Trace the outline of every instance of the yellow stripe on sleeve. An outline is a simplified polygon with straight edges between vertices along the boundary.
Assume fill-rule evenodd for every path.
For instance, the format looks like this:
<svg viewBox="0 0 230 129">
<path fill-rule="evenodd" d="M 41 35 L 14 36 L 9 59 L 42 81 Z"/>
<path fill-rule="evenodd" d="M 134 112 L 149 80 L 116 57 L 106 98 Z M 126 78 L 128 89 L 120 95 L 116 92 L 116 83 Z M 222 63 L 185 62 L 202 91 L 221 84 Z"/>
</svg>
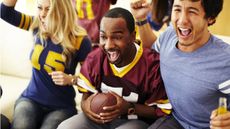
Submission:
<svg viewBox="0 0 230 129">
<path fill-rule="evenodd" d="M 82 41 L 84 37 L 82 36 L 78 36 L 80 37 L 77 37 L 74 45 L 75 49 L 79 50 L 82 43 Z"/>
<path fill-rule="evenodd" d="M 77 87 L 79 91 L 84 93 L 89 92 L 87 90 L 81 87 L 77 86 Z"/>
<path fill-rule="evenodd" d="M 20 20 L 19 28 L 22 28 L 23 22 L 24 24 L 24 19 L 25 15 L 23 14 L 21 14 L 21 22 Z"/>
<path fill-rule="evenodd" d="M 24 30 L 28 30 L 28 28 L 30 21 L 30 17 L 26 15 L 25 18 L 25 23 L 23 27 Z"/>
<path fill-rule="evenodd" d="M 159 100 L 155 101 L 157 102 L 151 103 L 144 103 L 149 106 L 154 106 L 154 105 L 158 107 L 161 111 L 167 114 L 170 114 L 172 111 L 172 107 L 168 99 L 163 99 Z"/>
<path fill-rule="evenodd" d="M 171 114 L 172 110 L 165 109 L 161 109 L 161 111 L 167 114 Z"/>
<path fill-rule="evenodd" d="M 91 83 L 84 75 L 80 73 L 79 75 L 80 79 L 81 79 L 85 82 L 88 87 L 89 85 L 89 88 L 94 89 L 96 88 L 91 84 Z"/>
</svg>

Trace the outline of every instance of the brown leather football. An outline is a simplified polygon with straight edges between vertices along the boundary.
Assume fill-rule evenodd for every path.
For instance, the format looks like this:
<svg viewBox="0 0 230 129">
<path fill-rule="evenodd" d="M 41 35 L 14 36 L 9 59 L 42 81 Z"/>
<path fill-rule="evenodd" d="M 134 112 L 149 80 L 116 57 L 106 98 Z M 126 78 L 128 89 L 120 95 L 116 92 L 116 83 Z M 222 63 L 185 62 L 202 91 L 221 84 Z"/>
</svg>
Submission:
<svg viewBox="0 0 230 129">
<path fill-rule="evenodd" d="M 109 106 L 116 105 L 117 101 L 116 102 L 116 98 L 113 94 L 109 93 L 98 93 L 92 98 L 91 102 L 91 106 L 90 104 L 91 111 L 92 111 L 97 114 L 102 113 L 103 111 L 103 107 L 105 106 Z"/>
</svg>

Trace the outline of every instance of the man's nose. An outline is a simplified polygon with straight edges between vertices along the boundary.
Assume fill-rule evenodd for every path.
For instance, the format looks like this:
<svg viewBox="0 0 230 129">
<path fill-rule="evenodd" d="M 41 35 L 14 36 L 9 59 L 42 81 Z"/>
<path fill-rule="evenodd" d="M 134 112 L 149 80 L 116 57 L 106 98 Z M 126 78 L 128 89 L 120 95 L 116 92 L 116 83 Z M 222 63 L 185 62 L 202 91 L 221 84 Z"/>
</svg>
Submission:
<svg viewBox="0 0 230 129">
<path fill-rule="evenodd" d="M 189 20 L 188 18 L 188 14 L 184 11 L 183 10 L 179 18 L 178 22 L 183 25 L 187 24 Z"/>
<path fill-rule="evenodd" d="M 115 47 L 115 44 L 113 39 L 112 38 L 108 38 L 105 43 L 105 49 L 110 49 Z"/>
</svg>

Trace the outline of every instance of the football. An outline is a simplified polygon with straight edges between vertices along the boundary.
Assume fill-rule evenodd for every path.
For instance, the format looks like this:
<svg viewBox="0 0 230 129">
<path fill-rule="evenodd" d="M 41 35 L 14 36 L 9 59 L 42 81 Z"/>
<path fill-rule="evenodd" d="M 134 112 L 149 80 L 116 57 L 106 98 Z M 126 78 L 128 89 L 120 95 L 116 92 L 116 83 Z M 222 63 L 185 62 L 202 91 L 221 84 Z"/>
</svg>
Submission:
<svg viewBox="0 0 230 129">
<path fill-rule="evenodd" d="M 103 107 L 105 106 L 109 106 L 116 105 L 117 101 L 116 102 L 116 98 L 113 94 L 109 93 L 98 93 L 92 98 L 90 106 L 91 110 L 92 111 L 97 114 L 99 114 L 103 112 Z"/>
</svg>

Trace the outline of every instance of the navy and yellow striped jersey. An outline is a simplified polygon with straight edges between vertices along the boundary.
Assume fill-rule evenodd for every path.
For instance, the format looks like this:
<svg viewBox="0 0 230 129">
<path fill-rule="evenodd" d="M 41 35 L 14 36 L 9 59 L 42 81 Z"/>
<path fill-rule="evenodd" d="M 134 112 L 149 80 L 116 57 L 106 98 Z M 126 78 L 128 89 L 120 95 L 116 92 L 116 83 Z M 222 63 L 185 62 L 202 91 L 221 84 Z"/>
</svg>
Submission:
<svg viewBox="0 0 230 129">
<path fill-rule="evenodd" d="M 2 2 L 1 7 L 1 18 L 7 22 L 15 26 L 25 30 L 29 30 L 30 25 L 31 25 L 33 20 L 33 16 L 26 15 L 15 10 L 14 11 L 14 7 L 11 7 L 5 6 Z"/>
</svg>

